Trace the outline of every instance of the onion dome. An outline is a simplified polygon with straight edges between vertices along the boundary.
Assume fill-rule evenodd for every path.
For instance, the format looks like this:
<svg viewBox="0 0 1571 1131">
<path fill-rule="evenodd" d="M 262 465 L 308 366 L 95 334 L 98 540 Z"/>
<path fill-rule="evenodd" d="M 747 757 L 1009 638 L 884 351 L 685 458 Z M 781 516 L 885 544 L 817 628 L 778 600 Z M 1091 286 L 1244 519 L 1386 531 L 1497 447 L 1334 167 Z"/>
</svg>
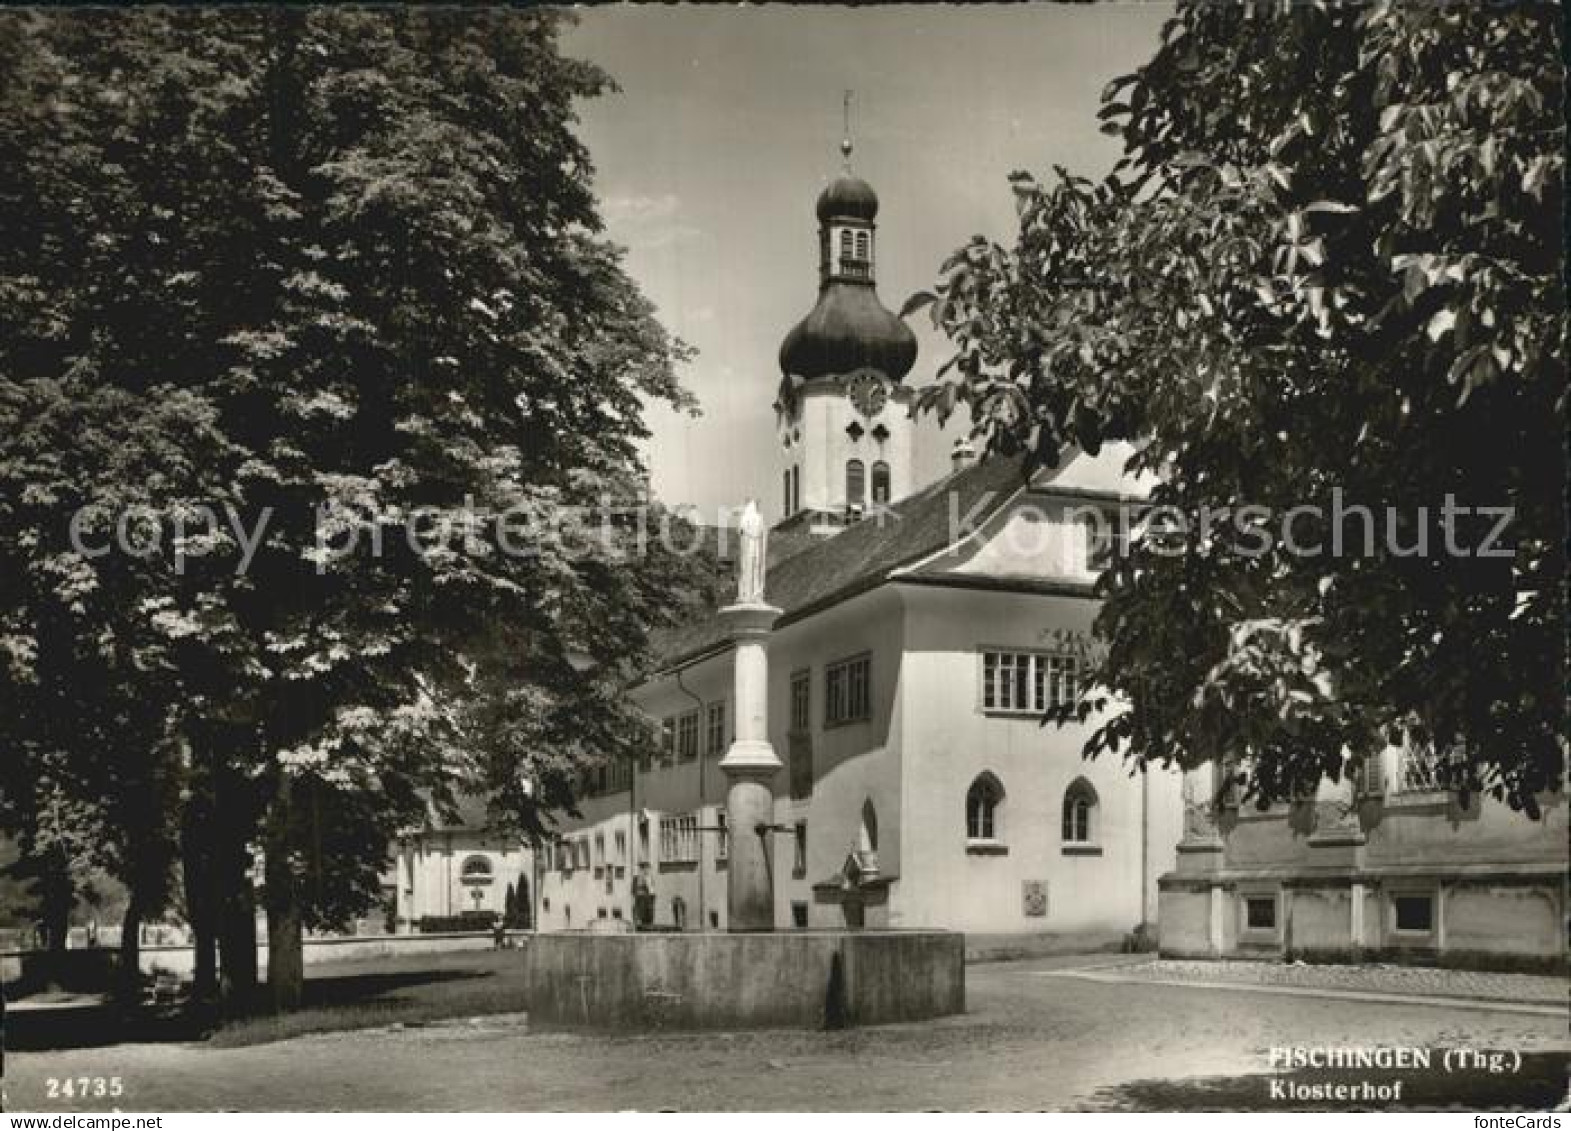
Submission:
<svg viewBox="0 0 1571 1131">
<path fill-rule="evenodd" d="M 817 216 L 820 223 L 826 224 L 836 219 L 856 220 L 871 224 L 876 217 L 878 209 L 878 199 L 872 187 L 865 181 L 849 174 L 844 174 L 831 183 L 819 196 L 816 207 Z"/>
<path fill-rule="evenodd" d="M 807 380 L 847 376 L 871 368 L 889 381 L 900 381 L 913 367 L 917 354 L 917 341 L 909 327 L 881 304 L 872 285 L 864 283 L 828 283 L 822 288 L 813 310 L 789 332 L 780 348 L 779 359 L 783 373 Z"/>
</svg>

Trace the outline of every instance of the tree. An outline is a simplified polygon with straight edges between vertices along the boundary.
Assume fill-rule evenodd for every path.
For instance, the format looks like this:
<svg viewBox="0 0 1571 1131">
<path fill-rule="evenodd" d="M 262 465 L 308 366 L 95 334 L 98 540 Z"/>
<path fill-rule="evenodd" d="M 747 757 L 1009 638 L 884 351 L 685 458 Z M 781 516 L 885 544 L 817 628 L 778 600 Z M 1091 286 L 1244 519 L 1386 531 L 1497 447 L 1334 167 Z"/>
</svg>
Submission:
<svg viewBox="0 0 1571 1131">
<path fill-rule="evenodd" d="M 947 261 L 937 293 L 914 296 L 955 343 L 954 376 L 923 398 L 929 410 L 967 403 L 993 446 L 1053 467 L 1070 445 L 1094 454 L 1109 440 L 1134 442 L 1129 471 L 1158 475 L 1148 522 L 1099 584 L 1107 652 L 1093 673 L 1101 690 L 1058 721 L 1120 703 L 1088 740 L 1086 753 L 1120 752 L 1140 763 L 1231 761 L 1261 805 L 1296 796 L 1404 739 L 1454 752 L 1440 772 L 1463 795 L 1484 790 L 1531 814 L 1563 778 L 1563 442 L 1565 298 L 1560 239 L 1564 171 L 1559 9 L 1550 4 L 1436 5 L 1381 2 L 1355 6 L 1182 3 L 1148 64 L 1107 86 L 1100 115 L 1126 155 L 1100 183 L 1059 171 L 1052 182 L 1014 174 L 1021 228 L 1011 249 L 978 238 Z"/>
<path fill-rule="evenodd" d="M 484 760 L 461 743 L 472 700 L 507 674 L 546 716 L 565 717 L 597 681 L 564 676 L 581 650 L 611 666 L 637 661 L 650 624 L 680 608 L 686 578 L 598 539 L 555 535 L 636 481 L 644 402 L 690 403 L 673 375 L 684 348 L 664 333 L 599 232 L 588 155 L 572 133 L 574 100 L 605 90 L 606 76 L 557 52 L 560 13 L 235 9 L 8 15 L 4 205 L 2 381 L 24 398 L 43 382 L 68 382 L 67 400 L 106 388 L 142 405 L 179 401 L 201 429 L 169 428 L 160 442 L 213 441 L 196 474 L 151 473 L 155 522 L 188 525 L 147 560 L 163 568 L 112 603 L 117 640 L 156 640 L 181 706 L 167 729 L 185 758 L 181 842 L 192 887 L 234 894 L 216 922 L 226 979 L 254 953 L 246 898 L 251 848 L 263 850 L 272 1003 L 286 1009 L 300 1000 L 302 931 L 338 925 L 375 902 L 389 833 L 445 803 Z M 102 564 L 60 546 L 68 510 L 45 502 L 39 517 L 61 562 L 92 577 Z M 15 653 L 31 648 L 42 601 L 17 612 Z M 90 489 L 120 482 L 108 464 L 82 477 Z M 15 568 L 35 579 L 48 564 L 25 554 Z M 98 622 L 76 617 L 67 635 L 94 632 Z M 50 744 L 74 765 L 80 745 Z M 194 917 L 214 904 L 186 895 Z"/>
</svg>

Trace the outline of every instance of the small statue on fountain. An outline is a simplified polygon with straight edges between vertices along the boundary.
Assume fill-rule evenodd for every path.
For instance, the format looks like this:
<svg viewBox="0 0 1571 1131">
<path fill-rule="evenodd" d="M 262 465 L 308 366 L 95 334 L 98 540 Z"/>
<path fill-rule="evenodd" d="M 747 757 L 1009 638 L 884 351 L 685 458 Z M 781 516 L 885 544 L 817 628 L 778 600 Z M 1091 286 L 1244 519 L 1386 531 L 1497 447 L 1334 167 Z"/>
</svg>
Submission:
<svg viewBox="0 0 1571 1131">
<path fill-rule="evenodd" d="M 745 604 L 763 604 L 765 586 L 767 529 L 755 500 L 750 499 L 745 506 L 739 525 L 740 555 L 738 585 L 738 603 Z"/>
</svg>

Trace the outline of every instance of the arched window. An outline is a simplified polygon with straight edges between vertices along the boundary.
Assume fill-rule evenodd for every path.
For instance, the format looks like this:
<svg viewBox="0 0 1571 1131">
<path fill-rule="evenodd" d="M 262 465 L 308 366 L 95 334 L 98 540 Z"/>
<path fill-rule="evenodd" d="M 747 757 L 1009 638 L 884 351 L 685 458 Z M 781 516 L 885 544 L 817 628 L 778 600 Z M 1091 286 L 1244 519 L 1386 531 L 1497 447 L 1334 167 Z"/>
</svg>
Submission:
<svg viewBox="0 0 1571 1131">
<path fill-rule="evenodd" d="M 848 505 L 855 506 L 862 506 L 865 502 L 865 468 L 862 461 L 854 459 L 849 461 L 846 466 L 846 500 Z"/>
<path fill-rule="evenodd" d="M 466 858 L 461 865 L 461 882 L 468 884 L 490 884 L 494 878 L 494 871 L 490 859 L 485 856 L 473 855 Z"/>
<path fill-rule="evenodd" d="M 890 473 L 888 464 L 881 460 L 872 464 L 872 503 L 877 504 L 888 503 L 890 499 Z"/>
<path fill-rule="evenodd" d="M 976 778 L 968 789 L 966 797 L 966 834 L 969 841 L 993 841 L 1001 839 L 1001 827 L 999 811 L 1004 795 L 1001 783 L 990 773 L 984 773 Z"/>
<path fill-rule="evenodd" d="M 1078 779 L 1065 791 L 1062 815 L 1062 842 L 1067 845 L 1085 845 L 1095 842 L 1097 797 L 1090 784 L 1083 779 Z"/>
<path fill-rule="evenodd" d="M 842 262 L 853 258 L 853 236 L 850 229 L 842 228 L 840 232 L 839 251 Z"/>
</svg>

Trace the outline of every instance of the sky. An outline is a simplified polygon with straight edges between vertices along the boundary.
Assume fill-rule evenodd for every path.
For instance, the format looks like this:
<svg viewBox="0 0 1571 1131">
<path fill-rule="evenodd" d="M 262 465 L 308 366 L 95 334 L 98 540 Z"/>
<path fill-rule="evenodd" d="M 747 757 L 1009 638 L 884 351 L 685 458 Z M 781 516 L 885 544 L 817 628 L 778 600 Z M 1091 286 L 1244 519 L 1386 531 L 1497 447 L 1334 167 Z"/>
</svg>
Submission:
<svg viewBox="0 0 1571 1131">
<path fill-rule="evenodd" d="M 1104 85 L 1152 56 L 1168 5 L 1119 3 L 1102 5 L 816 7 L 612 6 L 583 9 L 562 42 L 565 54 L 597 63 L 613 76 L 621 91 L 580 105 L 580 135 L 591 151 L 609 237 L 628 249 L 627 267 L 667 328 L 699 351 L 680 376 L 702 407 L 696 419 L 657 405 L 647 416 L 653 434 L 646 451 L 656 494 L 665 501 L 713 510 L 752 497 L 773 499 L 774 401 L 780 340 L 814 304 L 817 286 L 816 196 L 840 170 L 844 91 L 852 89 L 853 168 L 878 191 L 878 290 L 885 305 L 896 312 L 911 292 L 932 286 L 944 257 L 978 233 L 1008 245 L 1014 231 L 1014 204 L 1006 176 L 1018 168 L 1046 176 L 1055 163 L 1094 177 L 1119 157 L 1117 141 L 1099 134 L 1095 114 Z M 908 382 L 926 383 L 948 353 L 943 340 L 917 315 L 920 356 Z"/>
</svg>

